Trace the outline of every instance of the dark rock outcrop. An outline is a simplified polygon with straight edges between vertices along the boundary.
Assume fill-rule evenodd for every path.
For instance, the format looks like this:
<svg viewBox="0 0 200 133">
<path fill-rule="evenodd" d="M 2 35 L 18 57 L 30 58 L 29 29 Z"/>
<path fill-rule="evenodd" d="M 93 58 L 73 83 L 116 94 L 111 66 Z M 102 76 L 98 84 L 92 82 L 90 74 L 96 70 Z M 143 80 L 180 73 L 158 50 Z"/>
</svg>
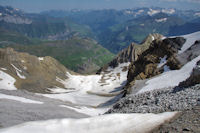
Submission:
<svg viewBox="0 0 200 133">
<path fill-rule="evenodd" d="M 165 65 L 171 69 L 171 70 L 175 70 L 181 68 L 182 64 L 176 59 L 176 55 L 181 48 L 184 43 L 185 43 L 185 39 L 180 37 L 176 37 L 178 38 L 169 38 L 162 40 L 157 40 L 153 41 L 148 49 L 141 54 L 136 61 L 132 62 L 132 63 L 129 67 L 128 78 L 127 91 L 129 94 L 130 90 L 130 86 L 133 86 L 135 82 L 135 80 L 141 80 L 145 79 L 150 78 L 159 74 L 163 72 L 164 71 L 164 67 Z M 166 57 L 166 64 L 165 62 L 162 66 L 158 67 L 158 63 L 159 65 L 161 61 L 161 58 L 163 58 Z"/>
<path fill-rule="evenodd" d="M 114 68 L 118 66 L 119 64 L 128 62 L 132 62 L 136 61 L 141 54 L 149 48 L 152 42 L 156 40 L 160 40 L 163 36 L 159 34 L 151 34 L 140 44 L 133 43 L 127 47 L 127 48 L 123 50 L 117 55 L 115 59 L 114 59 L 108 64 L 103 67 L 97 72 L 98 74 L 102 71 L 106 70 L 108 67 L 112 67 Z"/>
</svg>

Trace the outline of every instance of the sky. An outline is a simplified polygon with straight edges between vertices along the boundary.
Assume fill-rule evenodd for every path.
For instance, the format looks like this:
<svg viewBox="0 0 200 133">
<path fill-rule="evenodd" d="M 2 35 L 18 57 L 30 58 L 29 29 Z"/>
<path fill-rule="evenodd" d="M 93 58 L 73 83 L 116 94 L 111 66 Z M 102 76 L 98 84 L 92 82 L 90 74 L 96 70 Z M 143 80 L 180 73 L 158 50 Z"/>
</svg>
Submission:
<svg viewBox="0 0 200 133">
<path fill-rule="evenodd" d="M 0 0 L 0 5 L 4 5 L 2 6 L 8 5 L 17 8 L 21 9 L 27 12 L 38 12 L 55 9 L 61 10 L 80 9 L 124 9 L 128 8 L 145 7 L 158 7 L 171 8 L 175 8 L 185 10 L 193 9 L 196 10 L 200 10 L 200 0 Z"/>
</svg>

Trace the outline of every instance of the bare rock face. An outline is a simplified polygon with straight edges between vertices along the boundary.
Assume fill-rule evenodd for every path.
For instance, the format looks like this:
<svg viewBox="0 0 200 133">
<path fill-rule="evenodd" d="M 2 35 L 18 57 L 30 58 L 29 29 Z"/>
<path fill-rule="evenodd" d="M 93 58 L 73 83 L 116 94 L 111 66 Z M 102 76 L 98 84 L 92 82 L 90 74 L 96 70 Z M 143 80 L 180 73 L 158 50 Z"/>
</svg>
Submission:
<svg viewBox="0 0 200 133">
<path fill-rule="evenodd" d="M 101 73 L 100 72 L 105 70 L 108 68 L 106 67 L 111 67 L 115 68 L 116 67 L 121 63 L 132 62 L 136 61 L 141 54 L 149 48 L 152 42 L 156 40 L 160 40 L 163 36 L 159 34 L 151 34 L 140 44 L 133 43 L 130 45 L 125 49 L 120 52 L 115 59 L 114 59 L 107 65 L 100 69 L 97 73 Z"/>
<path fill-rule="evenodd" d="M 128 77 L 127 92 L 129 93 L 130 89 L 129 91 L 130 86 L 133 86 L 135 82 L 135 80 L 141 80 L 145 79 L 150 78 L 159 74 L 165 71 L 165 67 L 168 67 L 169 69 L 174 70 L 181 68 L 182 64 L 177 60 L 176 55 L 181 48 L 184 43 L 185 43 L 185 39 L 180 37 L 176 37 L 178 38 L 169 38 L 162 40 L 156 40 L 152 42 L 148 49 L 141 54 L 136 61 L 132 62 L 132 63 L 129 67 Z M 165 58 L 165 60 L 161 66 L 158 65 L 162 63 L 161 62 L 162 58 Z"/>
<path fill-rule="evenodd" d="M 30 55 L 26 53 L 20 53 L 15 51 L 11 48 L 8 48 L 4 49 L 0 49 L 0 66 L 1 70 L 10 75 L 16 79 L 15 86 L 19 89 L 26 89 L 26 90 L 39 93 L 48 92 L 47 88 L 51 88 L 60 87 L 65 88 L 65 86 L 60 82 L 57 81 L 59 80 L 63 80 L 67 79 L 66 72 L 70 72 L 65 67 L 58 62 L 58 61 L 51 57 L 38 57 Z"/>
</svg>

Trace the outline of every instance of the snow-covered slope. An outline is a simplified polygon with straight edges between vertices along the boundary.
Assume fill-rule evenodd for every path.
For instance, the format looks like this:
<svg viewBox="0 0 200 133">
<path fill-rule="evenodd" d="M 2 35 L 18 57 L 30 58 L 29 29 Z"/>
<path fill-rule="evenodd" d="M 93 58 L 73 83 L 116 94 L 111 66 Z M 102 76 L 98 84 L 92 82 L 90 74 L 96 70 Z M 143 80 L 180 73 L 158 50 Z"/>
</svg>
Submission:
<svg viewBox="0 0 200 133">
<path fill-rule="evenodd" d="M 26 103 L 39 104 L 43 104 L 43 102 L 39 102 L 39 101 L 32 100 L 25 98 L 17 96 L 14 96 L 2 94 L 0 92 L 0 99 L 7 99 L 21 102 Z"/>
<path fill-rule="evenodd" d="M 134 133 L 132 132 L 139 133 L 145 133 L 150 131 L 161 124 L 168 120 L 172 119 L 176 114 L 178 112 L 164 112 L 166 113 L 158 114 L 114 114 L 99 116 L 89 118 L 79 119 L 63 119 L 53 120 L 43 121 L 31 122 L 23 124 L 6 129 L 0 130 L 0 133 Z"/>
<path fill-rule="evenodd" d="M 198 32 L 196 32 L 191 34 L 180 36 L 183 37 L 187 40 L 186 41 L 185 43 L 179 52 L 179 54 L 184 52 L 185 51 L 195 43 L 195 41 L 200 40 L 200 31 Z"/>
<path fill-rule="evenodd" d="M 125 85 L 127 78 L 127 69 L 126 71 L 124 70 L 123 72 L 124 67 L 128 67 L 129 63 L 124 63 L 113 69 L 109 67 L 106 71 L 107 72 L 103 72 L 99 75 L 90 75 L 86 76 L 80 75 L 72 75 L 69 73 L 67 73 L 67 77 L 70 77 L 64 81 L 57 79 L 60 82 L 65 85 L 65 87 L 69 88 L 69 89 L 68 93 L 59 93 L 51 89 L 52 92 L 57 94 L 43 94 L 43 96 L 44 96 L 70 102 L 74 104 L 84 105 L 91 106 L 97 106 L 113 98 L 120 93 L 120 89 Z"/>
<path fill-rule="evenodd" d="M 184 81 L 188 78 L 189 78 L 190 75 L 193 69 L 196 65 L 196 63 L 200 60 L 200 56 L 197 57 L 185 65 L 179 70 L 173 70 L 169 71 L 157 76 L 157 77 L 150 79 L 144 84 L 146 84 L 145 87 L 144 87 L 138 92 L 141 93 L 157 89 L 161 89 L 165 88 L 174 87 L 178 85 L 179 85 L 179 83 Z"/>
</svg>

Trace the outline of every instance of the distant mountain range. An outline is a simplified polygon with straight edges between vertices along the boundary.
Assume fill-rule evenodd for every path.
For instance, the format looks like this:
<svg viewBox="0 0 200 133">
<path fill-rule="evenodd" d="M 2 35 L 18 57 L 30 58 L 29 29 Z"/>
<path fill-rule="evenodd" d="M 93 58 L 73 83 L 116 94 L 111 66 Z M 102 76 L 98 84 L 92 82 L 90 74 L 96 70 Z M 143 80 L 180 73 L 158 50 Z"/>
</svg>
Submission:
<svg viewBox="0 0 200 133">
<path fill-rule="evenodd" d="M 40 14 L 45 14 L 50 16 L 59 17 L 67 17 L 71 19 L 75 22 L 81 24 L 89 26 L 95 35 L 95 39 L 99 41 L 104 47 L 115 53 L 117 53 L 124 48 L 126 48 L 131 42 L 135 42 L 140 43 L 148 34 L 153 33 L 158 33 L 162 34 L 166 36 L 186 34 L 194 32 L 199 31 L 200 22 L 199 19 L 200 15 L 200 11 L 196 11 L 190 10 L 186 11 L 174 9 L 169 9 L 154 7 L 156 8 L 139 8 L 135 9 L 113 10 L 109 9 L 105 10 L 82 10 L 60 11 L 55 10 L 43 12 Z"/>
<path fill-rule="evenodd" d="M 11 7 L 4 7 L 0 6 L 0 47 L 12 47 L 19 51 L 23 52 L 27 52 L 34 55 L 39 56 L 50 56 L 54 57 L 67 67 L 77 72 L 84 73 L 89 73 L 94 72 L 100 68 L 103 65 L 111 60 L 114 56 L 114 55 L 97 43 L 95 40 L 91 39 L 93 35 L 89 27 L 83 25 L 77 24 L 73 22 L 67 18 L 57 18 L 44 15 L 34 14 L 28 14 L 18 9 L 15 9 Z"/>
<path fill-rule="evenodd" d="M 143 8 L 119 10 L 106 9 L 104 10 L 82 10 L 60 11 L 55 10 L 43 12 L 39 14 L 30 14 L 14 8 L 0 6 L 0 47 L 12 47 L 17 50 L 27 52 L 39 56 L 46 56 L 48 55 L 54 57 L 67 67 L 81 73 L 95 72 L 97 70 L 103 65 L 108 62 L 115 56 L 111 53 L 115 54 L 127 47 L 133 42 L 141 43 L 149 33 L 159 33 L 165 36 L 174 36 L 194 32 L 200 30 L 200 11 L 183 11 L 174 9 L 154 8 Z M 105 51 L 105 57 L 102 56 Z M 103 48 L 109 49 L 107 51 Z M 83 52 L 83 55 L 79 54 Z"/>
</svg>

